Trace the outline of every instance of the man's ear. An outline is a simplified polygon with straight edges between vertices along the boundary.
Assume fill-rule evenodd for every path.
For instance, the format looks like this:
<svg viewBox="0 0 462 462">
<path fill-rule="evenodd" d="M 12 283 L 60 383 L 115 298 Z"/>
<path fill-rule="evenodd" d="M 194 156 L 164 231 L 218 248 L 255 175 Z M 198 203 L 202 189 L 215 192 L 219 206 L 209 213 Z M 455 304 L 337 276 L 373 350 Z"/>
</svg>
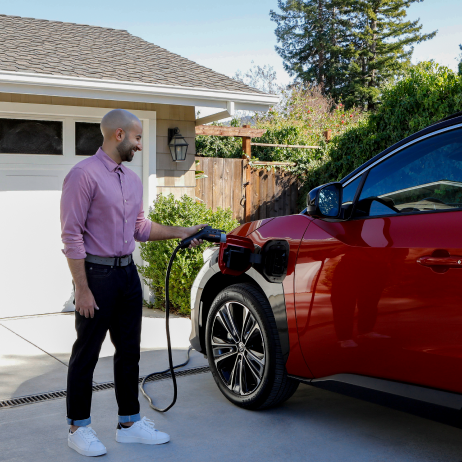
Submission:
<svg viewBox="0 0 462 462">
<path fill-rule="evenodd" d="M 123 141 L 124 137 L 125 137 L 125 133 L 123 129 L 121 128 L 117 128 L 115 131 L 115 136 L 117 141 Z"/>
</svg>

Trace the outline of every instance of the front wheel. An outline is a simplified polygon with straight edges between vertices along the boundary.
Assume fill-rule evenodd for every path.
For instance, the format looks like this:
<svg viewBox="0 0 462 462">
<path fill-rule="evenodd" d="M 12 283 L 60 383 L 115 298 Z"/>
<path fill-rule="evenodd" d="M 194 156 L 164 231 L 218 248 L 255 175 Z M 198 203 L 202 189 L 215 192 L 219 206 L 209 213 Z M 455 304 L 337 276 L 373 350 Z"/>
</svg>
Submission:
<svg viewBox="0 0 462 462">
<path fill-rule="evenodd" d="M 208 361 L 214 378 L 219 388 L 226 398 L 237 405 L 249 409 L 261 409 L 274 406 L 288 399 L 297 389 L 298 381 L 291 379 L 287 376 L 276 325 L 272 311 L 267 298 L 252 284 L 235 284 L 220 292 L 211 306 L 206 325 L 206 345 Z"/>
</svg>

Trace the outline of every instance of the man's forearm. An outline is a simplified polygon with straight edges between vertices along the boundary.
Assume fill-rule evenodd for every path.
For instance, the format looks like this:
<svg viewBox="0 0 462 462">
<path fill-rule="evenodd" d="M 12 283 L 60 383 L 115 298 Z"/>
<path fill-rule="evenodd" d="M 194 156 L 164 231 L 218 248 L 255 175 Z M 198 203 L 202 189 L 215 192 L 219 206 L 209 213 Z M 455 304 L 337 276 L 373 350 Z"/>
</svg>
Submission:
<svg viewBox="0 0 462 462">
<path fill-rule="evenodd" d="M 68 263 L 76 288 L 87 288 L 88 284 L 85 269 L 85 259 L 73 259 L 67 258 Z"/>
<path fill-rule="evenodd" d="M 172 239 L 183 239 L 188 236 L 186 229 L 188 228 L 172 226 L 167 226 L 152 222 L 151 226 L 150 233 L 148 240 L 151 241 L 163 240 Z"/>
</svg>

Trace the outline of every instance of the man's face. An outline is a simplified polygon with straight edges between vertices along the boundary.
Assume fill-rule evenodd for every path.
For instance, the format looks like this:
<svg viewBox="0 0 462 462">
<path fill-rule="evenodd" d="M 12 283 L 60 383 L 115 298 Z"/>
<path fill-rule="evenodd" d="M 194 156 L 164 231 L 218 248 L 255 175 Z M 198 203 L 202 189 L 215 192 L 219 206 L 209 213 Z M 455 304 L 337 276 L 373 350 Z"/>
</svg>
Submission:
<svg viewBox="0 0 462 462">
<path fill-rule="evenodd" d="M 142 150 L 142 126 L 140 122 L 136 122 L 132 124 L 131 128 L 126 131 L 124 139 L 118 144 L 117 149 L 120 155 L 122 162 L 130 162 L 132 161 L 136 151 Z"/>
</svg>

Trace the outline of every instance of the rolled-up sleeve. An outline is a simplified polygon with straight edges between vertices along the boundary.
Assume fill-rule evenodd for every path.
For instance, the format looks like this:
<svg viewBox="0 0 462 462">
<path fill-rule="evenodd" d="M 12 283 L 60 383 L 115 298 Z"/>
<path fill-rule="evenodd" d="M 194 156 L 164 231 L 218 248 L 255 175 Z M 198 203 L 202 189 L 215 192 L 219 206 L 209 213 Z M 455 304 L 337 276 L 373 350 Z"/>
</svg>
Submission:
<svg viewBox="0 0 462 462">
<path fill-rule="evenodd" d="M 151 224 L 152 222 L 148 219 L 145 218 L 143 209 L 141 204 L 140 209 L 136 219 L 134 237 L 136 241 L 141 242 L 146 242 L 150 236 Z"/>
<path fill-rule="evenodd" d="M 91 183 L 86 173 L 83 169 L 74 167 L 69 173 L 64 180 L 60 207 L 61 229 L 62 233 L 61 235 L 64 246 L 63 252 L 66 257 L 72 259 L 82 259 L 86 257 L 83 236 L 89 208 L 91 203 L 92 193 Z"/>
</svg>

